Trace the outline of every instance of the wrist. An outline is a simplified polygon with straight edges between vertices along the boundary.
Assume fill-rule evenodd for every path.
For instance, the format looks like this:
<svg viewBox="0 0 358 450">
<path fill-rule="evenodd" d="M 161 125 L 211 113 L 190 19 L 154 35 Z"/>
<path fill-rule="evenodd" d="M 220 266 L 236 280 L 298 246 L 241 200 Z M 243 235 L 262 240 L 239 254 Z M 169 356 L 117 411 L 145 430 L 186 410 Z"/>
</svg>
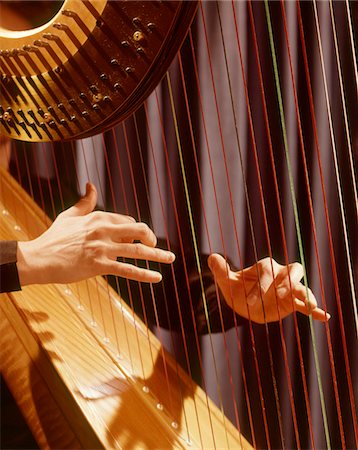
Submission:
<svg viewBox="0 0 358 450">
<path fill-rule="evenodd" d="M 36 264 L 37 258 L 32 250 L 32 246 L 31 241 L 19 241 L 17 249 L 17 267 L 19 279 L 21 286 L 25 286 L 29 284 L 41 283 L 41 271 L 37 269 Z"/>
</svg>

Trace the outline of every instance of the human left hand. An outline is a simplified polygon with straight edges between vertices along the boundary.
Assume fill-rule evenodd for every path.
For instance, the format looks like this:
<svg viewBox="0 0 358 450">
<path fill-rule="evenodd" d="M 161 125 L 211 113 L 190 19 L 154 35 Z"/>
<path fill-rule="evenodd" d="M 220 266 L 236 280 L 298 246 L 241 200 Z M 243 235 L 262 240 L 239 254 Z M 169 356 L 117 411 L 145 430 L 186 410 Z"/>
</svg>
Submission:
<svg viewBox="0 0 358 450">
<path fill-rule="evenodd" d="M 156 247 L 157 239 L 152 230 L 144 223 L 137 223 L 133 217 L 108 212 L 94 211 L 97 200 L 97 192 L 94 185 L 88 183 L 86 190 L 86 195 L 73 206 L 59 214 L 56 219 L 48 229 L 36 239 L 18 242 L 17 263 L 20 285 L 52 283 L 70 283 L 82 280 L 93 276 L 110 274 L 137 281 L 155 283 L 161 281 L 162 277 L 159 272 L 133 264 L 117 260 L 118 257 L 159 262 L 169 264 L 173 262 L 176 256 L 172 253 Z"/>
<path fill-rule="evenodd" d="M 330 315 L 318 307 L 316 299 L 311 290 L 300 282 L 303 277 L 303 266 L 296 262 L 287 266 L 278 264 L 274 259 L 264 258 L 252 266 L 239 271 L 232 271 L 229 265 L 221 255 L 211 254 L 208 260 L 209 266 L 227 303 L 238 314 L 254 322 L 259 323 L 278 321 L 296 311 L 309 315 L 314 319 L 324 322 L 329 321 Z"/>
</svg>

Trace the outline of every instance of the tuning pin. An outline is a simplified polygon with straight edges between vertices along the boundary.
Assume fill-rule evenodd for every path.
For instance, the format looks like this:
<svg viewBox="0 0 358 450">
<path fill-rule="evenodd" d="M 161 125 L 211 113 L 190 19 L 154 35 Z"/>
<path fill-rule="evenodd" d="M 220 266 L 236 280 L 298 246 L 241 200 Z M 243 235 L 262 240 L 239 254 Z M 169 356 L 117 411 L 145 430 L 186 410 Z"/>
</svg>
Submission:
<svg viewBox="0 0 358 450">
<path fill-rule="evenodd" d="M 22 47 L 24 51 L 29 52 L 33 52 L 37 53 L 41 51 L 40 50 L 38 47 L 30 45 L 25 45 Z"/>
<path fill-rule="evenodd" d="M 49 47 L 50 44 L 48 42 L 40 40 L 35 40 L 33 43 L 33 45 L 40 47 Z"/>
<path fill-rule="evenodd" d="M 68 31 L 69 27 L 68 25 L 59 23 L 55 23 L 54 22 L 53 27 L 59 30 L 66 31 Z"/>
<path fill-rule="evenodd" d="M 25 131 L 29 138 L 31 138 L 31 134 L 28 130 L 26 125 L 24 121 L 20 121 L 19 124 L 23 129 Z"/>
<path fill-rule="evenodd" d="M 57 41 L 62 39 L 58 36 L 54 34 L 50 33 L 46 33 L 41 36 L 45 39 L 50 40 L 52 40 Z"/>
<path fill-rule="evenodd" d="M 30 125 L 29 126 L 34 130 L 40 140 L 41 138 L 42 140 L 42 136 L 37 127 L 36 123 L 32 122 L 28 124 Z"/>
<path fill-rule="evenodd" d="M 78 17 L 78 14 L 76 12 L 69 10 L 64 10 L 63 9 L 62 14 L 68 17 L 73 17 L 71 18 Z"/>
</svg>

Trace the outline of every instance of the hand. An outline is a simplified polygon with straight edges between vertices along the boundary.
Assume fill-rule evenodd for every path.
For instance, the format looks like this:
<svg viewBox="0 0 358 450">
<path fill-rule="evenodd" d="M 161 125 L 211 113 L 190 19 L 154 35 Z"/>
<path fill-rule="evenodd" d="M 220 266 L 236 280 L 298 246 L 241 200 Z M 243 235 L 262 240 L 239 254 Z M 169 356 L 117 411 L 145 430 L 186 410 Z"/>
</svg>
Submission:
<svg viewBox="0 0 358 450">
<path fill-rule="evenodd" d="M 17 265 L 21 286 L 36 283 L 70 283 L 98 275 L 110 274 L 140 281 L 156 283 L 162 280 L 161 274 L 155 271 L 137 267 L 131 264 L 116 261 L 118 257 L 149 260 L 164 263 L 172 263 L 176 256 L 170 252 L 155 248 L 157 241 L 156 236 L 145 223 L 136 223 L 132 217 L 107 212 L 93 211 L 97 201 L 97 192 L 93 184 L 88 183 L 86 187 L 86 195 L 76 204 L 59 215 L 47 231 L 34 240 L 18 243 Z"/>
<path fill-rule="evenodd" d="M 286 317 L 295 310 L 307 315 L 311 315 L 314 319 L 324 322 L 330 319 L 329 314 L 317 307 L 317 302 L 311 290 L 303 285 L 300 281 L 304 275 L 302 265 L 296 262 L 285 266 L 278 264 L 275 260 L 268 258 L 263 259 L 253 266 L 236 272 L 232 271 L 223 257 L 217 254 L 213 254 L 209 256 L 208 264 L 228 305 L 234 309 L 236 313 L 246 318 L 250 318 L 253 322 L 261 323 L 277 321 Z"/>
</svg>

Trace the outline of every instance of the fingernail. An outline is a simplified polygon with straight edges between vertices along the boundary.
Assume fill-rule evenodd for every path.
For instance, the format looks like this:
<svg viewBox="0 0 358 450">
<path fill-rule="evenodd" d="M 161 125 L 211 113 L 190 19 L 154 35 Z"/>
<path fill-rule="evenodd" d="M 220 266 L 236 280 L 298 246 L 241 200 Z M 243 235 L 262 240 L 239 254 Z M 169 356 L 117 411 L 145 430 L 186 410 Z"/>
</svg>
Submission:
<svg viewBox="0 0 358 450">
<path fill-rule="evenodd" d="M 137 222 L 136 221 L 136 219 L 130 216 L 128 216 L 128 220 L 133 223 Z"/>
<path fill-rule="evenodd" d="M 167 252 L 168 254 L 168 258 L 169 262 L 174 262 L 176 258 L 176 255 L 175 254 L 171 252 Z"/>
<path fill-rule="evenodd" d="M 162 277 L 161 273 L 157 272 L 156 275 L 156 280 L 153 282 L 158 282 L 162 281 Z"/>
</svg>

